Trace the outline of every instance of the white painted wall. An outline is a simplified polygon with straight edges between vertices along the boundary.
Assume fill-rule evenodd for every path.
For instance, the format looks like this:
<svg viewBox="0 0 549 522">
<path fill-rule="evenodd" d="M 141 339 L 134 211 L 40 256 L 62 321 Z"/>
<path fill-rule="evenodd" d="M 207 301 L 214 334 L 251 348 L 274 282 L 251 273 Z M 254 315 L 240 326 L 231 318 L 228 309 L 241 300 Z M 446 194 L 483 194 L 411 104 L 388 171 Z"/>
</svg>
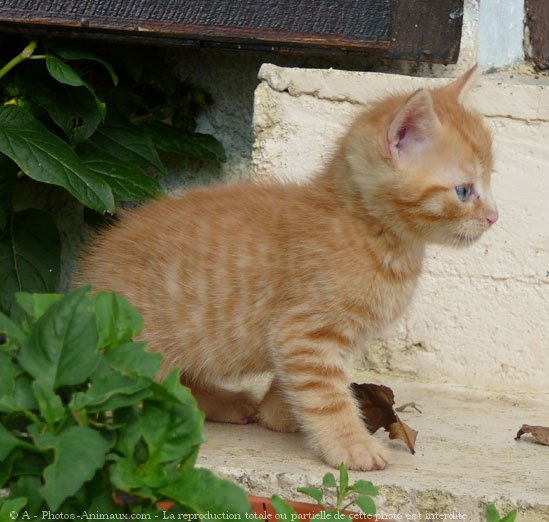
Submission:
<svg viewBox="0 0 549 522">
<path fill-rule="evenodd" d="M 480 7 L 478 33 L 478 63 L 486 70 L 494 68 L 500 68 L 511 65 L 515 65 L 524 58 L 523 42 L 524 38 L 524 0 L 481 0 Z"/>
<path fill-rule="evenodd" d="M 485 78 L 471 93 L 470 104 L 484 114 L 494 136 L 496 164 L 493 179 L 493 189 L 500 212 L 500 221 L 473 247 L 463 250 L 434 247 L 429 249 L 424 275 L 411 308 L 399 322 L 389 329 L 384 337 L 366 347 L 364 368 L 383 374 L 398 375 L 418 381 L 445 383 L 484 388 L 549 391 L 549 226 L 549 86 L 506 82 Z M 256 137 L 253 156 L 253 174 L 258 179 L 305 179 L 324 165 L 331 152 L 334 142 L 359 110 L 390 92 L 414 90 L 421 86 L 431 87 L 447 81 L 373 73 L 288 69 L 265 65 L 260 72 L 261 83 L 256 92 L 254 122 Z"/>
</svg>

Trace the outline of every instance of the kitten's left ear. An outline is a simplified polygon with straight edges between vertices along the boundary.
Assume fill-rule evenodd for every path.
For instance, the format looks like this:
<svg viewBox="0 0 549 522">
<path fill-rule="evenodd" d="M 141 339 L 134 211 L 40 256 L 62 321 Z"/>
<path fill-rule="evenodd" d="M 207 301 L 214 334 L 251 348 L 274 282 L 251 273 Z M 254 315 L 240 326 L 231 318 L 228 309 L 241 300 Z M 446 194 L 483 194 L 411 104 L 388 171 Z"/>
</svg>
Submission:
<svg viewBox="0 0 549 522">
<path fill-rule="evenodd" d="M 435 139 L 442 126 L 433 106 L 433 100 L 430 92 L 422 88 L 411 96 L 400 109 L 390 124 L 386 135 L 386 157 L 390 158 L 397 164 L 403 165 L 409 161 L 426 145 Z"/>
<path fill-rule="evenodd" d="M 441 89 L 451 94 L 459 103 L 462 103 L 465 97 L 471 88 L 475 86 L 482 73 L 481 68 L 476 64 L 459 78 Z"/>
</svg>

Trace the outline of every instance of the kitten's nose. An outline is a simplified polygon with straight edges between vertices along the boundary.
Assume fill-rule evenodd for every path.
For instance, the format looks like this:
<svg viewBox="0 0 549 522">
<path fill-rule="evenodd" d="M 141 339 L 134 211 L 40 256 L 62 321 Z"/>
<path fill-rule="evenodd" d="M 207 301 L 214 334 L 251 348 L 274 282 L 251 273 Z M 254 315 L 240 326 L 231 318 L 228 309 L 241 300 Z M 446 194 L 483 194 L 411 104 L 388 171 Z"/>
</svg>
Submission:
<svg viewBox="0 0 549 522">
<path fill-rule="evenodd" d="M 485 216 L 489 224 L 492 225 L 497 221 L 499 216 L 497 208 L 494 207 L 488 211 Z"/>
</svg>

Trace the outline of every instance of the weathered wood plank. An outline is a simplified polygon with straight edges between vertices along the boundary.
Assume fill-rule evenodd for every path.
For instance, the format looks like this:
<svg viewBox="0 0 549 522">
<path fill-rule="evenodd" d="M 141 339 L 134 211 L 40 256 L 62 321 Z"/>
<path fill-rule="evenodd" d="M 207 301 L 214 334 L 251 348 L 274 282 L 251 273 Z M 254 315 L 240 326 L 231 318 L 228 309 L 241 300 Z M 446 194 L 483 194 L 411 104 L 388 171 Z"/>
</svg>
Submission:
<svg viewBox="0 0 549 522">
<path fill-rule="evenodd" d="M 395 58 L 444 63 L 456 63 L 459 54 L 464 4 L 464 0 L 391 0 L 392 22 L 392 33 L 391 37 L 393 45 L 387 56 L 391 58 Z"/>
<path fill-rule="evenodd" d="M 237 0 L 104 0 L 100 1 L 82 0 L 0 0 L 0 22 L 13 24 L 22 23 L 55 27 L 80 27 L 87 30 L 99 30 L 154 34 L 169 37 L 246 43 L 252 41 L 267 43 L 278 43 L 360 49 L 388 49 L 390 44 L 390 11 L 389 0 Z"/>
<path fill-rule="evenodd" d="M 525 4 L 527 24 L 529 29 L 529 40 L 532 55 L 531 58 L 538 69 L 549 69 L 549 2 L 546 0 L 526 0 Z"/>
<path fill-rule="evenodd" d="M 0 28 L 19 28 L 45 31 L 55 34 L 64 31 L 73 35 L 87 33 L 98 37 L 150 42 L 208 46 L 226 46 L 277 51 L 281 50 L 347 52 L 383 52 L 387 57 L 446 63 L 458 61 L 464 0 L 172 0 L 0 0 Z"/>
</svg>

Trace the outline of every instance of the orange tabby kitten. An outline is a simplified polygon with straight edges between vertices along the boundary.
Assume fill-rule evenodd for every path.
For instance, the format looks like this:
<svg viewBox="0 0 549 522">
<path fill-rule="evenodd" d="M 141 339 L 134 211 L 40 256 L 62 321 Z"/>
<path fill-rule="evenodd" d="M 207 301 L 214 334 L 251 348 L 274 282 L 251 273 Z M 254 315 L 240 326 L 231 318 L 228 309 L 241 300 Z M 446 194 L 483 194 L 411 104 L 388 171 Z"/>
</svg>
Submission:
<svg viewBox="0 0 549 522">
<path fill-rule="evenodd" d="M 125 215 L 119 224 L 99 235 L 80 264 L 78 283 L 91 283 L 95 289 L 111 289 L 128 297 L 144 315 L 144 336 L 151 348 L 165 355 L 164 371 L 176 365 L 182 367 L 182 379 L 192 390 L 209 420 L 238 423 L 255 420 L 276 431 L 303 430 L 313 448 L 329 465 L 361 470 L 384 469 L 387 459 L 384 447 L 367 432 L 349 387 L 349 366 L 358 347 L 401 314 L 410 301 L 421 269 L 426 243 L 467 246 L 476 240 L 497 220 L 497 211 L 489 188 L 492 165 L 491 138 L 479 115 L 466 110 L 460 102 L 478 74 L 476 67 L 446 87 L 389 97 L 359 117 L 341 140 L 330 164 L 307 183 L 262 185 L 250 183 L 193 189 L 172 199 L 155 201 Z M 220 383 L 263 372 L 272 372 L 274 379 L 269 390 L 258 406 L 244 394 L 224 391 Z"/>
</svg>

